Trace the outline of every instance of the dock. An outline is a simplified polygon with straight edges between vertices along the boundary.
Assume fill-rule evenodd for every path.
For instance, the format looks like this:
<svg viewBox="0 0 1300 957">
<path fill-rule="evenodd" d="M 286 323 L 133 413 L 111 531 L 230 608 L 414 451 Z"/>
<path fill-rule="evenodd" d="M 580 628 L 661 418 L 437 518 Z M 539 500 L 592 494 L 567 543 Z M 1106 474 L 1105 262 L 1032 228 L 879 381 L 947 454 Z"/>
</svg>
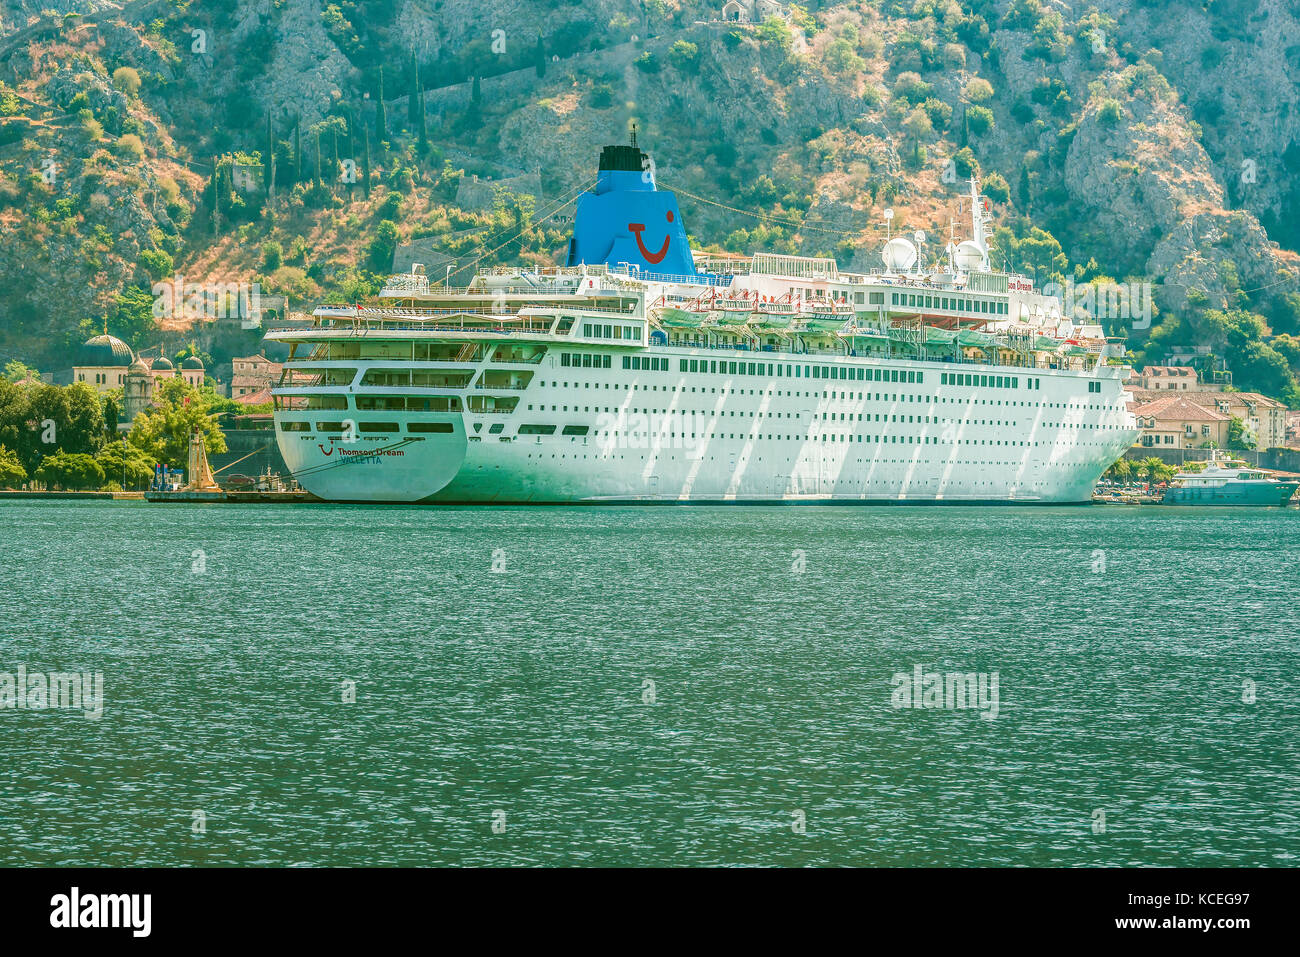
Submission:
<svg viewBox="0 0 1300 957">
<path fill-rule="evenodd" d="M 188 491 L 152 491 L 141 493 L 144 499 L 151 502 L 194 503 L 314 503 L 322 501 L 307 491 L 212 490 L 208 491 L 192 490 Z"/>
<path fill-rule="evenodd" d="M 144 500 L 146 493 L 139 491 L 91 491 L 69 490 L 5 490 L 0 490 L 0 501 L 18 499 L 102 500 Z"/>
</svg>

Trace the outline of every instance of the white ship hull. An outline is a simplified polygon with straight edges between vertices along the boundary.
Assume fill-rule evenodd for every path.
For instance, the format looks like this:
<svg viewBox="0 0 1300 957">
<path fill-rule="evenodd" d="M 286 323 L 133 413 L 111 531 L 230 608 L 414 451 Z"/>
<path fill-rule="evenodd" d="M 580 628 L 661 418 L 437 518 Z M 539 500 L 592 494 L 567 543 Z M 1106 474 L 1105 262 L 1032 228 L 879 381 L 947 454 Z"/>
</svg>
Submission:
<svg viewBox="0 0 1300 957">
<path fill-rule="evenodd" d="M 550 356 L 512 413 L 416 413 L 392 411 L 277 411 L 277 434 L 286 463 L 303 487 L 324 500 L 351 502 L 527 503 L 852 502 L 1087 502 L 1101 473 L 1132 444 L 1137 434 L 1118 379 L 1100 379 L 1100 394 L 1087 391 L 1099 379 L 1081 373 L 920 362 L 879 362 L 845 359 L 841 363 L 917 370 L 921 383 L 797 380 L 761 377 L 703 377 L 671 371 L 554 368 Z M 1015 377 L 1017 388 L 938 385 L 942 373 L 958 370 Z M 753 354 L 664 351 L 673 369 L 684 355 L 760 359 Z M 358 426 L 348 434 L 338 432 L 337 421 L 346 415 Z M 316 427 L 324 417 L 336 422 L 333 431 Z M 435 423 L 451 431 L 421 433 Z"/>
<path fill-rule="evenodd" d="M 1029 279 L 989 268 L 989 204 L 970 183 L 971 238 L 947 250 L 947 261 L 927 264 L 909 240 L 895 236 L 883 248 L 884 273 L 843 273 L 833 259 L 760 253 L 745 261 L 694 253 L 673 193 L 657 189 L 648 157 L 634 143 L 602 149 L 594 189 L 579 196 L 564 267 L 484 269 L 464 289 L 431 282 L 418 264 L 391 278 L 374 306 L 321 305 L 310 326 L 272 330 L 267 337 L 290 345 L 289 362 L 275 395 L 277 436 L 291 474 L 306 490 L 331 501 L 488 503 L 662 502 L 1087 502 L 1098 477 L 1137 438 L 1116 343 L 1105 343 L 1101 325 L 1062 315 L 1058 300 L 1036 293 Z"/>
</svg>

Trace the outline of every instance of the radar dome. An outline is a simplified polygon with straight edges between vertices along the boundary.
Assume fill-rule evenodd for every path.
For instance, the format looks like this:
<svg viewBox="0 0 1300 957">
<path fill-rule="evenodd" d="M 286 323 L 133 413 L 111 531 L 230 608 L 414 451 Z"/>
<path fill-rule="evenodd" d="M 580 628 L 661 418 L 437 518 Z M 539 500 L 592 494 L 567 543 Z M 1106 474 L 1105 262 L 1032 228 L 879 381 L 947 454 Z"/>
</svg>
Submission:
<svg viewBox="0 0 1300 957">
<path fill-rule="evenodd" d="M 911 268 L 917 260 L 917 251 L 915 246 L 907 239 L 899 237 L 892 239 L 886 243 L 882 252 L 882 259 L 887 268 L 891 269 L 906 270 Z"/>
<path fill-rule="evenodd" d="M 984 253 L 976 243 L 970 240 L 966 240 L 958 244 L 955 259 L 958 268 L 967 271 L 980 268 L 984 260 Z"/>
</svg>

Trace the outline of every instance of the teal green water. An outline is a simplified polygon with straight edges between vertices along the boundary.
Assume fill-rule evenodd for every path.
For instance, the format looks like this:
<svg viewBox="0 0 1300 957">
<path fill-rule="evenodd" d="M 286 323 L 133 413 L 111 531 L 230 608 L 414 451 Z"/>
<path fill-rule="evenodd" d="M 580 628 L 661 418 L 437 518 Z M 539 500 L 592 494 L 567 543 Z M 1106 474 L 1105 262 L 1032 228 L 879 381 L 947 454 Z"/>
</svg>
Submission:
<svg viewBox="0 0 1300 957">
<path fill-rule="evenodd" d="M 0 710 L 0 864 L 88 865 L 1296 865 L 1300 860 L 1300 512 L 1153 508 L 611 508 L 463 509 L 12 502 L 0 504 L 0 672 L 102 671 L 106 710 L 97 722 L 71 710 Z M 998 717 L 987 721 L 975 710 L 892 707 L 892 676 L 922 670 L 999 674 Z M 343 681 L 356 681 L 356 702 L 343 703 Z"/>
</svg>

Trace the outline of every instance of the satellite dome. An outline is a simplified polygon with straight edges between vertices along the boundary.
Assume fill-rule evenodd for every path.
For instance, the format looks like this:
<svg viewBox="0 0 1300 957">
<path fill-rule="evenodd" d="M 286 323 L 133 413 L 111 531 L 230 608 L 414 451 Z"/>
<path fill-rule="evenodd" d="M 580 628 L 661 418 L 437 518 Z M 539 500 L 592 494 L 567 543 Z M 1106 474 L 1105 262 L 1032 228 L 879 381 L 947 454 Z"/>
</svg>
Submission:
<svg viewBox="0 0 1300 957">
<path fill-rule="evenodd" d="M 904 238 L 899 237 L 892 239 L 886 243 L 882 252 L 882 259 L 887 268 L 894 270 L 906 270 L 911 268 L 917 260 L 917 251 L 913 243 Z"/>
<path fill-rule="evenodd" d="M 174 366 L 170 359 L 164 356 L 160 356 L 152 361 L 151 368 L 156 371 L 170 371 L 174 369 Z"/>
<path fill-rule="evenodd" d="M 99 335 L 90 339 L 79 348 L 76 358 L 76 365 L 86 367 L 126 367 L 132 363 L 134 356 L 129 346 L 121 340 L 111 335 Z"/>
<path fill-rule="evenodd" d="M 976 243 L 970 240 L 965 240 L 958 244 L 955 257 L 958 268 L 967 271 L 980 268 L 984 261 L 984 252 Z"/>
<path fill-rule="evenodd" d="M 202 370 L 205 368 L 203 363 L 197 356 L 191 355 L 183 360 L 181 364 L 181 369 L 191 369 Z"/>
</svg>

